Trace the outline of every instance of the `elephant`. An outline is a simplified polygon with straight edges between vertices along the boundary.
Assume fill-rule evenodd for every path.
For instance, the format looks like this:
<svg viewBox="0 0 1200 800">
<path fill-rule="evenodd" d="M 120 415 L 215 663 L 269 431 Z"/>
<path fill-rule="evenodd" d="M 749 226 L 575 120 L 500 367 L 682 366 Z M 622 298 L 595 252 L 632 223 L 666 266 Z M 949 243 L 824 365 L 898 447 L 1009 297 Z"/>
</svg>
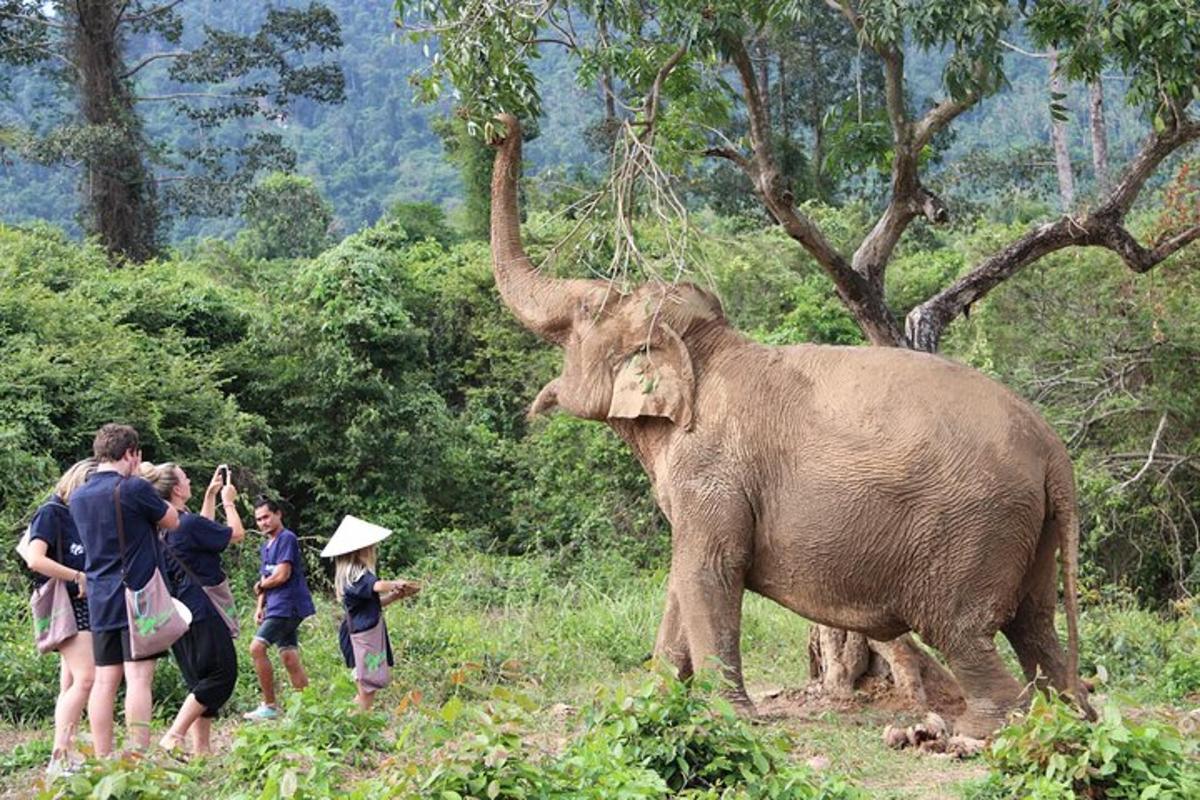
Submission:
<svg viewBox="0 0 1200 800">
<path fill-rule="evenodd" d="M 753 342 L 730 325 L 715 294 L 693 283 L 646 283 L 622 292 L 610 280 L 553 278 L 536 270 L 522 245 L 517 186 L 521 160 L 521 128 L 514 116 L 501 114 L 495 142 L 490 240 L 495 283 L 503 301 L 523 326 L 563 350 L 563 372 L 539 392 L 530 414 L 558 408 L 580 418 L 605 422 L 627 443 L 650 479 L 656 501 L 671 526 L 671 556 L 666 603 L 654 650 L 687 677 L 712 663 L 725 672 L 734 704 L 753 713 L 742 677 L 740 650 L 741 602 L 746 589 L 764 596 L 814 622 L 888 641 L 912 631 L 943 655 L 967 702 L 954 727 L 960 734 L 981 738 L 995 731 L 1027 693 L 1005 667 L 994 641 L 999 630 L 1012 643 L 1028 684 L 1068 692 L 1086 709 L 1085 690 L 1079 685 L 1076 592 L 1079 528 L 1072 464 L 1062 441 L 1030 404 L 984 374 L 938 355 L 895 348 L 811 345 L 769 346 Z M 1068 639 L 1066 656 L 1054 627 L 1057 597 L 1056 555 L 1061 557 Z"/>
</svg>

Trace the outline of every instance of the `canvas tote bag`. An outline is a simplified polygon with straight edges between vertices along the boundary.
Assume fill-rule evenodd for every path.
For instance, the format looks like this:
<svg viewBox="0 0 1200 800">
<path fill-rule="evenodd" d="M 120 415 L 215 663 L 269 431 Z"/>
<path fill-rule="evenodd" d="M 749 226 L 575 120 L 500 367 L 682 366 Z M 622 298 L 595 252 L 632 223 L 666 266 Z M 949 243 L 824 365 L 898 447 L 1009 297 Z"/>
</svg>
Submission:
<svg viewBox="0 0 1200 800">
<path fill-rule="evenodd" d="M 210 586 L 204 585 L 186 563 L 171 547 L 164 537 L 163 544 L 166 551 L 183 570 L 194 584 L 200 587 L 229 630 L 231 637 L 236 638 L 241 630 L 237 619 L 236 606 L 228 578 L 218 584 Z"/>
<path fill-rule="evenodd" d="M 136 591 L 129 587 L 125 555 L 126 548 L 122 510 L 119 499 L 121 482 L 119 480 L 114 492 L 117 520 L 117 527 L 125 589 L 125 601 L 129 630 L 131 657 L 135 660 L 163 653 L 188 630 L 188 624 L 179 613 L 160 571 L 157 567 L 144 587 Z"/>
<path fill-rule="evenodd" d="M 387 635 L 382 611 L 379 622 L 373 627 L 358 633 L 353 633 L 349 615 L 345 616 L 355 662 L 354 676 L 366 689 L 377 690 L 386 687 L 390 682 L 390 668 L 387 662 Z"/>
<path fill-rule="evenodd" d="M 55 578 L 51 578 L 33 591 L 30 601 L 33 623 L 35 645 L 39 653 L 44 654 L 58 649 L 61 644 L 78 633 L 74 612 L 65 581 Z M 56 539 L 56 559 L 60 565 L 63 561 L 61 522 Z"/>
</svg>

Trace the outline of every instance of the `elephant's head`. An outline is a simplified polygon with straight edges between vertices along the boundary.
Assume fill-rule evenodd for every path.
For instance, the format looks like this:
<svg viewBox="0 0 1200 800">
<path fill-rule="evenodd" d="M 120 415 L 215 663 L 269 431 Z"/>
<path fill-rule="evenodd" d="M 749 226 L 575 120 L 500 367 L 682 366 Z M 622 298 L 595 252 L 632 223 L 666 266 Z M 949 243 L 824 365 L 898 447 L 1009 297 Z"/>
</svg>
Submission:
<svg viewBox="0 0 1200 800">
<path fill-rule="evenodd" d="M 557 406 L 581 418 L 600 420 L 663 417 L 686 429 L 692 425 L 696 375 L 688 337 L 714 324 L 725 326 L 721 305 L 715 296 L 694 284 L 645 284 L 626 294 L 602 280 L 558 279 L 539 274 L 522 248 L 516 183 L 520 168 L 521 132 L 516 119 L 505 114 L 499 118 L 506 129 L 496 157 L 492 182 L 491 243 L 496 284 L 505 302 L 525 327 L 564 349 L 564 372 L 544 387 L 531 408 L 533 415 Z"/>
</svg>

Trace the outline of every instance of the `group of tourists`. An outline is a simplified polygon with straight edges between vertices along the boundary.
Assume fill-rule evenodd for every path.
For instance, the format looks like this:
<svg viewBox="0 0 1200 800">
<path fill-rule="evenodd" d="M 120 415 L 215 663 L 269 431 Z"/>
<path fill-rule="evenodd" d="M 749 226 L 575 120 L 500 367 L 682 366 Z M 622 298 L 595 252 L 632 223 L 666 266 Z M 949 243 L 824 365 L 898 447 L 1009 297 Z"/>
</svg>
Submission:
<svg viewBox="0 0 1200 800">
<path fill-rule="evenodd" d="M 137 430 L 116 423 L 103 426 L 94 437 L 93 457 L 71 465 L 33 517 L 19 550 L 34 574 L 33 612 L 35 641 L 40 652 L 57 651 L 61 657 L 60 690 L 56 705 L 53 751 L 47 773 L 52 778 L 76 770 L 84 759 L 74 746 L 75 734 L 86 705 L 94 755 L 107 758 L 113 751 L 114 704 L 123 680 L 128 748 L 143 751 L 149 748 L 155 662 L 172 650 L 189 693 L 158 746 L 181 758 L 186 738 L 195 754 L 211 753 L 211 722 L 230 698 L 236 685 L 238 618 L 231 586 L 222 566 L 222 554 L 247 536 L 237 505 L 238 492 L 225 465 L 218 467 L 206 488 L 197 514 L 187 510 L 193 493 L 188 475 L 177 463 L 143 463 Z M 300 656 L 298 631 L 303 620 L 315 613 L 296 534 L 284 527 L 282 508 L 268 497 L 254 501 L 254 522 L 265 538 L 255 590 L 257 629 L 249 647 L 263 702 L 243 717 L 256 722 L 280 715 L 269 649 L 274 646 L 294 688 L 303 689 L 309 682 Z M 347 665 L 354 670 L 359 708 L 370 708 L 375 692 L 387 684 L 393 659 L 381 609 L 419 589 L 413 582 L 376 578 L 376 545 L 391 532 L 348 515 L 321 555 L 334 558 L 334 590 L 345 611 L 338 640 Z"/>
</svg>

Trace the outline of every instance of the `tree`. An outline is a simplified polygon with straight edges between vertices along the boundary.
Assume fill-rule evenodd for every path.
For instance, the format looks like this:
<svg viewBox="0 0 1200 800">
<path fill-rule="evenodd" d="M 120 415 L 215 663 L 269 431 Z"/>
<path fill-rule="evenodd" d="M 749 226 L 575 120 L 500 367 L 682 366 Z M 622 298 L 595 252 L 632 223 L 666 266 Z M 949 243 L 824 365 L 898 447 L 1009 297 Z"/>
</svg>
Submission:
<svg viewBox="0 0 1200 800">
<path fill-rule="evenodd" d="M 261 27 L 248 35 L 206 28 L 202 35 L 187 32 L 178 8 L 185 0 L 78 0 L 0 0 L 0 63 L 40 71 L 61 85 L 74 102 L 75 110 L 48 130 L 25 131 L 24 155 L 40 162 L 81 165 L 81 213 L 86 231 L 97 236 L 110 254 L 143 262 L 159 251 L 167 210 L 204 214 L 227 214 L 241 205 L 234 200 L 262 168 L 291 169 L 294 160 L 278 133 L 262 130 L 239 144 L 222 137 L 221 124 L 231 119 L 257 117 L 267 122 L 282 123 L 294 98 L 306 98 L 319 102 L 340 102 L 344 92 L 340 66 L 311 58 L 341 46 L 338 18 L 318 2 L 302 9 L 268 9 Z M 195 130 L 174 143 L 152 141 L 145 132 L 141 110 L 146 103 L 171 103 L 178 114 L 195 124 Z"/>
<path fill-rule="evenodd" d="M 648 199 L 647 210 L 659 218 L 677 210 L 667 176 L 704 157 L 726 160 L 746 174 L 769 217 L 822 267 L 869 342 L 936 351 L 945 328 L 1000 283 L 1047 254 L 1073 247 L 1102 247 L 1117 253 L 1134 272 L 1145 272 L 1200 237 L 1200 224 L 1190 222 L 1143 246 L 1124 223 L 1145 184 L 1165 160 L 1200 137 L 1200 123 L 1188 111 L 1200 88 L 1195 52 L 1200 51 L 1200 1 L 1152 0 L 1132 4 L 1111 0 L 930 0 L 916 4 L 885 0 L 814 0 L 782 3 L 765 0 L 693 0 L 495 3 L 472 0 L 398 0 L 398 9 L 419 25 L 415 37 L 439 35 L 439 50 L 421 87 L 426 98 L 438 97 L 443 82 L 452 82 L 464 99 L 463 113 L 490 135 L 492 115 L 500 111 L 536 115 L 541 101 L 529 62 L 543 46 L 563 46 L 575 57 L 582 83 L 589 84 L 605 68 L 636 102 L 627 105 L 614 160 L 609 205 L 628 211 L 636 186 Z M 885 275 L 899 242 L 916 218 L 944 224 L 951 210 L 924 185 L 923 175 L 933 138 L 951 129 L 955 120 L 1004 86 L 1003 37 L 1023 27 L 1037 47 L 1057 50 L 1058 70 L 1065 80 L 1091 82 L 1107 67 L 1128 76 L 1126 102 L 1141 109 L 1150 124 L 1146 139 L 1109 191 L 1087 212 L 1039 223 L 918 303 L 900 324 L 885 295 Z M 836 247 L 817 223 L 797 205 L 778 158 L 779 115 L 773 116 L 754 55 L 763 35 L 816 14 L 834 15 L 882 63 L 884 104 L 890 144 L 885 163 L 890 184 L 884 209 L 869 232 L 852 250 Z M 825 675 L 840 674 L 843 689 L 864 660 L 850 657 L 868 647 L 885 659 L 916 699 L 922 697 L 919 652 L 904 642 L 880 645 L 857 640 L 817 654 Z M 914 108 L 907 91 L 905 57 L 915 49 L 945 53 L 942 81 L 946 96 L 926 107 Z M 634 227 L 614 211 L 615 267 L 640 258 Z M 593 22 L 602 11 L 606 23 L 604 40 L 588 35 L 580 17 Z M 680 252 L 669 263 L 684 272 L 688 263 Z"/>
<path fill-rule="evenodd" d="M 333 220 L 332 207 L 319 193 L 311 178 L 279 172 L 273 173 L 249 190 L 242 208 L 242 214 L 247 226 L 238 234 L 237 247 L 250 258 L 311 258 L 322 252 L 330 243 L 330 230 Z"/>
</svg>

